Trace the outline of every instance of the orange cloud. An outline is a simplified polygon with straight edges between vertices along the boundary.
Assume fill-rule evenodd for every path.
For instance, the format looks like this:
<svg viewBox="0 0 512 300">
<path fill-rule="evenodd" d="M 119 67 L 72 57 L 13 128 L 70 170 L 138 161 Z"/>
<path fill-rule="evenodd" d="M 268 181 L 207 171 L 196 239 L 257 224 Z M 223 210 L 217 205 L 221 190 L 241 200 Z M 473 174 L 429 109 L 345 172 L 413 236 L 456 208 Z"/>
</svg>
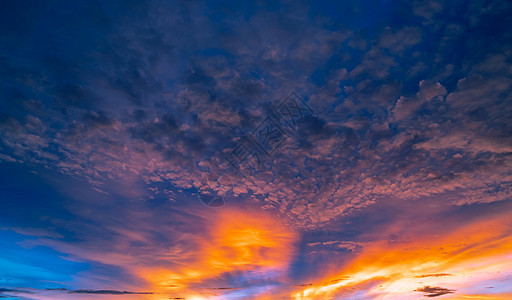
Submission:
<svg viewBox="0 0 512 300">
<path fill-rule="evenodd" d="M 440 291 L 451 291 L 443 298 L 450 299 L 471 299 L 472 295 L 464 292 L 480 282 L 488 282 L 504 276 L 499 272 L 512 271 L 512 221 L 508 213 L 489 220 L 476 221 L 469 225 L 447 232 L 439 232 L 426 238 L 418 233 L 412 242 L 392 243 L 387 241 L 371 243 L 350 263 L 340 271 L 321 279 L 318 283 L 293 293 L 292 299 L 330 299 L 342 295 L 346 297 L 355 292 L 365 293 L 365 298 L 392 299 L 416 299 L 423 296 L 421 291 L 429 291 L 436 287 Z M 496 290 L 496 295 L 490 295 L 486 298 L 478 299 L 503 299 Z"/>
<path fill-rule="evenodd" d="M 230 209 L 223 209 L 214 215 L 211 223 L 207 223 L 197 242 L 197 250 L 189 261 L 171 268 L 165 267 L 152 267 L 138 268 L 136 274 L 151 283 L 151 290 L 170 295 L 176 295 L 188 299 L 206 299 L 223 292 L 229 291 L 230 286 L 219 286 L 223 281 L 218 279 L 227 274 L 233 274 L 237 276 L 245 274 L 257 274 L 257 280 L 285 272 L 295 249 L 296 234 L 287 228 L 277 217 L 264 213 L 260 213 Z"/>
</svg>

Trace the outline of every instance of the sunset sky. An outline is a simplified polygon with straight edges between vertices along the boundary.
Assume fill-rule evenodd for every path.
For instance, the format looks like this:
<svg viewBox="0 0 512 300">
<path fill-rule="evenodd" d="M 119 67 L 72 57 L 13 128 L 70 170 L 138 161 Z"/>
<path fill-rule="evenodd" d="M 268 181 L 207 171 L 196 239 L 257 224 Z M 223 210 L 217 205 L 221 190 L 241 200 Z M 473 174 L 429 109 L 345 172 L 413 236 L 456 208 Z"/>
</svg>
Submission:
<svg viewBox="0 0 512 300">
<path fill-rule="evenodd" d="M 512 299 L 512 29 L 512 2 L 503 0 L 407 1 L 380 0 L 358 1 L 4 1 L 0 5 L 0 300 L 96 299 L 161 300 L 241 299 L 312 300 L 337 299 Z"/>
</svg>

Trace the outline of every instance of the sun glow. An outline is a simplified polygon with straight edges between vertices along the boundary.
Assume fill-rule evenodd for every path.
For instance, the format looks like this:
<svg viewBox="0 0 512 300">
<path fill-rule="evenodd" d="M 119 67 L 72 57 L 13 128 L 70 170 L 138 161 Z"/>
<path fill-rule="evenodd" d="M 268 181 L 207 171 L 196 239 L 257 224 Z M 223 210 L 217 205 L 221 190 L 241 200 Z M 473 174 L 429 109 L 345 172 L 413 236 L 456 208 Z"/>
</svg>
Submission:
<svg viewBox="0 0 512 300">
<path fill-rule="evenodd" d="M 137 274 L 150 282 L 153 290 L 175 293 L 181 295 L 187 294 L 186 300 L 194 297 L 203 297 L 197 290 L 203 290 L 202 294 L 210 294 L 210 298 L 215 296 L 214 288 L 207 290 L 214 283 L 215 279 L 226 274 L 233 273 L 247 277 L 247 280 L 267 280 L 283 273 L 288 266 L 295 247 L 293 243 L 297 240 L 295 233 L 286 228 L 276 217 L 261 213 L 251 213 L 230 209 L 225 209 L 217 214 L 215 220 L 205 231 L 204 238 L 198 241 L 198 249 L 190 262 L 171 269 L 161 267 L 139 268 Z"/>
<path fill-rule="evenodd" d="M 421 294 L 421 287 L 449 287 L 449 289 L 440 289 L 436 292 L 444 294 L 446 299 L 468 299 L 474 296 L 463 291 L 471 291 L 472 286 L 476 283 L 504 277 L 503 272 L 512 271 L 512 236 L 510 235 L 511 223 L 509 216 L 503 216 L 497 219 L 484 221 L 447 233 L 433 242 L 418 238 L 413 242 L 393 244 L 386 242 L 380 242 L 367 245 L 365 250 L 339 273 L 323 279 L 321 283 L 306 288 L 292 294 L 293 299 L 335 299 L 343 294 L 346 299 L 355 290 L 364 291 L 367 298 L 390 299 L 417 299 Z M 487 299 L 506 299 L 499 295 L 497 290 L 495 295 Z"/>
</svg>

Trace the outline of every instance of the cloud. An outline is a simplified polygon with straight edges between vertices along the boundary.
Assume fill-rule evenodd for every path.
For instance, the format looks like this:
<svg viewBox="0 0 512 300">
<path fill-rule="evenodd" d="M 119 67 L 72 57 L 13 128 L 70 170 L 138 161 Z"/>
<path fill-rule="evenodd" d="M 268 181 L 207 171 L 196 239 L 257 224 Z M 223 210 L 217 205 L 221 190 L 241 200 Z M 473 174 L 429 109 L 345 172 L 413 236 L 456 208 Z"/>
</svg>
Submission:
<svg viewBox="0 0 512 300">
<path fill-rule="evenodd" d="M 420 81 L 419 86 L 419 90 L 416 94 L 416 97 L 411 99 L 403 97 L 400 97 L 397 101 L 392 111 L 393 116 L 392 121 L 399 121 L 416 117 L 419 109 L 425 104 L 437 97 L 443 100 L 446 94 L 446 90 L 439 82 L 435 83 L 424 81 Z"/>
<path fill-rule="evenodd" d="M 150 267 L 136 266 L 134 270 L 138 275 L 150 282 L 155 290 L 194 295 L 194 290 L 198 288 L 205 288 L 215 292 L 227 293 L 241 289 L 250 288 L 246 285 L 250 282 L 254 286 L 266 286 L 270 289 L 270 280 L 274 285 L 286 272 L 289 261 L 293 254 L 291 244 L 295 242 L 295 234 L 284 227 L 277 219 L 266 214 L 254 214 L 232 209 L 227 209 L 217 214 L 206 225 L 206 235 L 197 241 L 196 250 L 187 257 L 179 256 L 175 258 L 162 260 L 159 264 Z M 227 280 L 229 287 L 220 285 Z M 262 219 L 266 220 L 265 224 L 259 223 Z"/>
<path fill-rule="evenodd" d="M 201 12 L 208 4 L 179 5 L 179 9 L 149 2 L 141 6 L 141 18 L 112 12 L 106 7 L 90 7 L 86 12 L 95 16 L 103 15 L 105 31 L 98 35 L 110 37 L 97 45 L 102 50 L 86 56 L 78 51 L 82 61 L 78 62 L 65 56 L 57 59 L 72 66 L 62 74 L 74 73 L 69 82 L 46 70 L 37 59 L 22 69 L 13 69 L 16 84 L 28 81 L 18 76 L 32 72 L 39 94 L 48 96 L 22 100 L 27 115 L 6 116 L 2 133 L 3 161 L 43 164 L 72 176 L 87 180 L 96 188 L 102 190 L 112 181 L 146 184 L 152 200 L 162 195 L 173 202 L 181 200 L 183 191 L 200 188 L 200 179 L 204 173 L 221 171 L 221 153 L 227 141 L 236 139 L 253 130 L 264 117 L 268 104 L 277 103 L 295 89 L 299 89 L 317 115 L 301 125 L 297 139 L 292 139 L 278 156 L 273 157 L 267 166 L 273 170 L 272 181 L 262 170 L 260 177 L 236 178 L 236 198 L 260 202 L 262 207 L 275 207 L 295 218 L 298 226 L 311 227 L 320 226 L 334 218 L 368 206 L 383 197 L 393 195 L 404 199 L 450 192 L 465 184 L 472 173 L 451 174 L 442 168 L 434 170 L 426 164 L 442 165 L 452 159 L 442 151 L 460 151 L 465 159 L 459 161 L 470 169 L 472 155 L 487 151 L 507 155 L 506 122 L 498 121 L 488 127 L 480 120 L 506 120 L 491 107 L 480 107 L 478 98 L 498 99 L 510 83 L 504 78 L 479 78 L 477 74 L 506 74 L 508 68 L 497 69 L 506 54 L 492 53 L 473 66 L 472 75 L 460 80 L 457 90 L 453 91 L 438 81 L 420 77 L 412 79 L 397 76 L 410 64 L 403 53 L 424 44 L 424 27 L 407 26 L 378 29 L 378 39 L 372 40 L 362 34 L 368 46 L 337 58 L 345 63 L 327 71 L 325 86 L 318 86 L 309 79 L 339 53 L 340 47 L 355 35 L 350 28 L 330 29 L 321 21 L 306 25 L 308 6 L 294 5 L 287 14 L 255 10 L 243 23 L 239 17 L 226 18 L 223 24 L 211 26 L 214 15 L 204 16 Z M 415 3 L 412 10 L 426 17 L 425 10 L 437 13 L 442 5 Z M 409 96 L 403 88 L 413 82 L 416 90 Z M 89 72 L 75 73 L 69 70 L 87 65 Z M 211 168 L 207 172 L 190 167 L 202 163 Z M 482 197 L 456 201 L 462 203 L 481 201 Z M 435 178 L 450 178 L 450 182 L 439 185 Z M 437 153 L 427 161 L 421 161 L 433 151 Z M 506 194 L 503 190 L 493 201 L 504 198 Z M 493 160 L 508 161 L 498 157 L 487 159 L 490 165 Z M 144 22 L 149 18 L 159 21 L 149 25 Z M 407 179 L 400 176 L 399 172 L 412 174 Z M 290 180 L 290 174 L 294 174 L 302 180 Z M 34 94 L 32 85 L 23 90 Z M 375 182 L 377 177 L 388 181 Z M 466 115 L 474 120 L 470 125 Z M 85 36 L 93 41 L 98 37 Z"/>
<path fill-rule="evenodd" d="M 424 286 L 426 287 L 416 289 L 415 291 L 419 292 L 423 292 L 426 294 L 423 296 L 428 297 L 436 297 L 441 296 L 447 294 L 453 293 L 456 291 L 454 290 L 449 289 L 445 288 L 437 287 Z"/>
<path fill-rule="evenodd" d="M 451 276 L 451 274 L 442 273 L 439 273 L 435 274 L 421 275 L 417 276 L 417 278 L 434 277 L 438 277 Z"/>
<path fill-rule="evenodd" d="M 413 6 L 413 10 L 415 14 L 424 18 L 428 20 L 433 18 L 432 17 L 436 14 L 443 10 L 443 3 L 439 1 L 414 1 Z"/>
<path fill-rule="evenodd" d="M 405 27 L 396 32 L 392 32 L 390 29 L 385 30 L 380 37 L 379 47 L 389 49 L 393 53 L 398 53 L 404 51 L 404 50 L 417 44 L 421 41 L 421 32 L 419 28 L 409 27 Z"/>
<path fill-rule="evenodd" d="M 154 294 L 151 292 L 132 292 L 126 291 L 106 290 L 67 290 L 68 293 L 75 294 L 91 294 L 110 295 L 121 295 L 140 294 Z"/>
<path fill-rule="evenodd" d="M 7 292 L 16 293 L 29 293 L 31 292 L 24 291 L 20 289 L 14 289 L 4 288 L 0 288 L 0 293 L 9 293 Z"/>
<path fill-rule="evenodd" d="M 318 278 L 309 278 L 313 285 L 299 288 L 292 294 L 295 299 L 315 299 L 319 298 L 362 295 L 367 298 L 396 299 L 406 299 L 411 296 L 411 291 L 420 291 L 415 287 L 422 283 L 425 287 L 424 291 L 430 297 L 439 296 L 445 292 L 454 292 L 454 290 L 438 290 L 430 287 L 446 284 L 454 287 L 460 295 L 470 295 L 482 290 L 473 286 L 484 278 L 491 280 L 509 280 L 499 273 L 508 268 L 502 265 L 507 261 L 507 256 L 510 252 L 511 240 L 507 237 L 511 229 L 509 221 L 505 221 L 507 213 L 497 213 L 490 218 L 476 219 L 461 226 L 456 219 L 452 221 L 440 221 L 436 227 L 430 212 L 430 222 L 419 221 L 411 223 L 402 217 L 396 218 L 403 220 L 396 223 L 387 223 L 389 227 L 376 226 L 375 232 L 367 236 L 371 230 L 367 230 L 365 235 L 359 237 L 361 248 L 338 268 L 328 269 Z M 495 226 L 499 231 L 492 232 L 480 230 Z M 496 277 L 489 279 L 486 275 L 495 270 Z M 468 275 L 474 279 L 467 281 Z M 406 219 L 416 217 L 409 215 Z M 380 207 L 381 212 L 386 210 Z"/>
<path fill-rule="evenodd" d="M 386 295 L 397 296 L 390 291 L 406 281 L 408 293 L 419 286 L 445 286 L 441 279 L 454 280 L 446 284 L 461 291 L 460 275 L 469 259 L 440 270 L 427 267 L 409 274 L 415 285 L 395 274 L 424 266 L 418 257 L 435 258 L 428 248 L 465 258 L 456 251 L 475 251 L 475 257 L 488 258 L 476 249 L 491 244 L 486 237 L 467 235 L 469 246 L 448 233 L 413 232 L 414 222 L 392 223 L 398 211 L 430 223 L 437 212 L 499 206 L 508 202 L 512 191 L 510 121 L 511 63 L 506 22 L 511 7 L 507 3 L 472 1 L 465 5 L 443 1 L 415 1 L 409 5 L 384 5 L 378 1 L 366 6 L 348 2 L 334 9 L 330 4 L 284 3 L 167 3 L 148 1 L 136 4 L 106 3 L 44 4 L 7 9 L 5 45 L 0 51 L 0 111 L 0 159 L 6 178 L 19 178 L 19 185 L 2 204 L 9 217 L 8 230 L 32 237 L 18 243 L 29 249 L 57 249 L 70 260 L 88 264 L 89 268 L 70 280 L 70 290 L 91 293 L 149 290 L 177 292 L 168 296 L 241 297 L 304 293 Z M 290 92 L 296 91 L 312 109 L 315 115 L 301 121 L 283 145 L 254 172 L 241 177 L 230 169 L 222 156 L 228 146 L 255 129 Z M 225 212 L 202 207 L 197 194 L 204 186 L 204 175 L 226 176 L 234 183 L 233 198 Z M 55 190 L 55 194 L 29 193 L 32 183 L 39 180 Z M 375 224 L 390 230 L 385 238 L 372 235 Z M 37 179 L 12 173 L 25 168 L 37 172 Z M 359 265 L 383 267 L 372 274 L 365 273 Z M 382 262 L 371 251 L 388 254 L 392 261 Z M 347 267 L 352 276 L 342 278 L 339 266 Z M 313 284 L 294 289 L 294 279 Z M 366 212 L 374 212 L 370 219 L 356 219 Z M 441 225 L 454 216 L 436 218 Z M 295 231 L 318 236 L 301 238 Z M 427 244 L 421 237 L 445 244 Z M 321 270 L 315 269 L 325 261 L 331 261 Z M 388 209 L 379 214 L 373 210 L 384 207 Z M 461 226 L 473 219 L 470 213 Z"/>
<path fill-rule="evenodd" d="M 49 297 L 54 297 L 58 299 L 65 299 L 65 297 L 73 297 L 69 294 L 82 295 L 97 295 L 97 297 L 106 296 L 110 296 L 123 295 L 127 296 L 134 295 L 150 295 L 155 293 L 149 292 L 132 292 L 128 291 L 108 290 L 101 290 L 85 289 L 75 290 L 64 288 L 48 288 L 44 289 L 26 288 L 20 288 L 10 289 L 0 288 L 0 294 L 6 293 L 6 296 L 0 295 L 0 298 L 4 297 L 5 298 L 12 299 L 12 294 L 16 295 L 16 299 L 33 299 L 31 298 L 20 298 L 19 294 L 30 294 L 37 295 L 37 297 L 42 297 L 42 299 L 51 299 Z"/>
</svg>

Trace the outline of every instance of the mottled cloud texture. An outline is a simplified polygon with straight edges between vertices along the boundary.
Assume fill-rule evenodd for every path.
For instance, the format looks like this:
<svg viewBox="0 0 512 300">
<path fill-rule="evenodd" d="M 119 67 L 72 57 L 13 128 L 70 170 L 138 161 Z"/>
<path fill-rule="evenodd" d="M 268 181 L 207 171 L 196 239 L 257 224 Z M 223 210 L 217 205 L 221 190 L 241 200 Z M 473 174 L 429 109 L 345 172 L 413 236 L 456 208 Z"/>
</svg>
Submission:
<svg viewBox="0 0 512 300">
<path fill-rule="evenodd" d="M 420 297 L 508 299 L 512 296 L 511 234 L 512 192 L 512 32 L 507 26 L 511 21 L 512 5 L 507 1 L 376 1 L 363 2 L 183 1 L 6 1 L 0 14 L 0 299 L 91 299 L 121 298 L 126 299 L 416 299 Z M 313 110 L 287 130 L 283 145 L 259 164 L 239 173 L 229 166 L 225 155 L 275 113 L 275 107 L 294 92 Z M 230 194 L 227 205 L 214 208 L 203 205 L 205 192 Z"/>
</svg>

